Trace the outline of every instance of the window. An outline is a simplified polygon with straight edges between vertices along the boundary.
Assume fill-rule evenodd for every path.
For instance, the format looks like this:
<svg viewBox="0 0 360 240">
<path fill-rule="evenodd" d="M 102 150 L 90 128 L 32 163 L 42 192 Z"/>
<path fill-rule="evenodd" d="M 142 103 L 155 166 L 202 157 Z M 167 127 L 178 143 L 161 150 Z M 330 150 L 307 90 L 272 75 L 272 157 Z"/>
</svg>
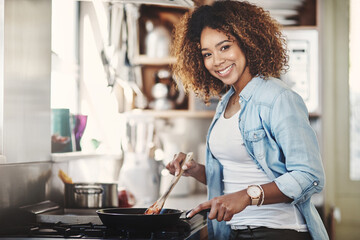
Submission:
<svg viewBox="0 0 360 240">
<path fill-rule="evenodd" d="M 349 83 L 350 117 L 350 180 L 360 180 L 360 80 L 359 82 L 360 70 L 359 66 L 360 64 L 360 29 L 358 25 L 360 21 L 360 0 L 350 0 L 350 38 L 349 49 L 350 47 L 349 58 L 350 65 L 349 72 Z"/>
<path fill-rule="evenodd" d="M 97 20 L 92 2 L 52 0 L 52 61 L 51 84 L 51 109 L 69 109 L 70 115 L 75 115 L 79 114 L 88 116 L 85 130 L 81 140 L 81 146 L 82 152 L 93 152 L 100 153 L 107 152 L 116 153 L 120 151 L 119 116 L 117 108 L 117 102 L 112 89 L 108 87 L 97 44 L 99 34 L 99 30 Z M 105 26 L 99 26 L 103 29 L 107 29 Z M 75 151 L 73 145 L 71 151 Z"/>
<path fill-rule="evenodd" d="M 65 108 L 69 109 L 71 113 L 78 113 L 78 57 L 77 55 L 78 29 L 77 25 L 78 21 L 78 4 L 74 1 L 52 0 L 52 37 L 51 35 L 52 59 L 51 86 L 51 108 Z"/>
</svg>

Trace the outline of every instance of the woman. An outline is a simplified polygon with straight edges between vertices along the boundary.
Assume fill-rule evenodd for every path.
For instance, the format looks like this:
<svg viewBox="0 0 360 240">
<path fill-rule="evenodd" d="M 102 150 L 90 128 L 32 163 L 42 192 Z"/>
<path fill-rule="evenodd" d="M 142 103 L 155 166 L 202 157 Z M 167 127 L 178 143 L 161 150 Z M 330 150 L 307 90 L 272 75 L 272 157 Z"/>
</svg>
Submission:
<svg viewBox="0 0 360 240">
<path fill-rule="evenodd" d="M 219 1 L 210 6 L 202 6 L 184 16 L 176 28 L 172 54 L 177 57 L 177 62 L 173 67 L 173 72 L 182 82 L 186 90 L 191 90 L 208 101 L 211 96 L 219 96 L 224 89 L 228 90 L 221 98 L 207 136 L 207 154 L 205 166 L 193 161 L 184 166 L 186 176 L 191 176 L 208 186 L 208 201 L 196 207 L 189 213 L 189 217 L 204 209 L 210 209 L 208 227 L 209 239 L 328 239 L 327 234 L 320 217 L 310 199 L 313 194 L 321 191 L 324 186 L 324 173 L 316 137 L 309 123 L 307 110 L 302 98 L 277 79 L 287 66 L 287 58 L 284 41 L 278 25 L 264 10 L 247 2 L 229 1 Z M 185 157 L 185 153 L 178 153 L 166 167 L 173 174 L 177 174 Z"/>
</svg>

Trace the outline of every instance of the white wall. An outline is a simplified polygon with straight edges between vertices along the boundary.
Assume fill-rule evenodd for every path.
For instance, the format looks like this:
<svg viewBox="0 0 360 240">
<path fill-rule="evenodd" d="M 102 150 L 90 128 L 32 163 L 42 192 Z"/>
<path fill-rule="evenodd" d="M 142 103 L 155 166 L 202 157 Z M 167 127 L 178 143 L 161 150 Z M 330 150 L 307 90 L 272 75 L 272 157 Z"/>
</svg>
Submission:
<svg viewBox="0 0 360 240">
<path fill-rule="evenodd" d="M 349 0 L 322 0 L 320 5 L 321 15 L 321 53 L 322 65 L 323 119 L 323 139 L 325 166 L 327 180 L 325 192 L 327 213 L 331 215 L 331 210 L 335 207 L 339 209 L 341 216 L 334 225 L 334 239 L 357 239 L 360 234 L 360 181 L 350 181 L 350 176 L 349 165 L 350 159 L 349 148 L 350 144 L 349 139 L 349 38 Z"/>
</svg>

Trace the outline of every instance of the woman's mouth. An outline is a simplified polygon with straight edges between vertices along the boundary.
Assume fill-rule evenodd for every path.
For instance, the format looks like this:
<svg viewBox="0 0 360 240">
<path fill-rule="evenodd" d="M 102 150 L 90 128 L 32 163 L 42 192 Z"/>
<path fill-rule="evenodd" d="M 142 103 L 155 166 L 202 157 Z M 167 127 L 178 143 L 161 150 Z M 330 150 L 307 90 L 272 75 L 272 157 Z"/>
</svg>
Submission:
<svg viewBox="0 0 360 240">
<path fill-rule="evenodd" d="M 234 65 L 234 64 L 231 65 L 222 70 L 217 71 L 215 72 L 221 76 L 224 76 L 229 73 L 232 68 Z"/>
</svg>

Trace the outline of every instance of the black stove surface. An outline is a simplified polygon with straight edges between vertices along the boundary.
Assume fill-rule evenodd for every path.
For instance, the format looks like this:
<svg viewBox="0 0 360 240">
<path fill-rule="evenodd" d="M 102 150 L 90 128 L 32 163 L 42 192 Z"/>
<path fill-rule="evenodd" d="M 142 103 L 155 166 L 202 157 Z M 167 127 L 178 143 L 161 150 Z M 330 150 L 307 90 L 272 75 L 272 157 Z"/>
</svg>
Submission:
<svg viewBox="0 0 360 240">
<path fill-rule="evenodd" d="M 5 227 L 0 228 L 0 238 L 2 239 L 6 238 L 11 239 L 40 239 L 44 240 L 49 239 L 57 239 L 61 238 L 72 239 L 155 239 L 168 239 L 172 240 L 185 239 L 193 239 L 192 237 L 201 229 L 206 225 L 206 218 L 200 215 L 196 218 L 191 219 L 191 221 L 185 220 L 179 220 L 176 225 L 153 231 L 140 230 L 122 229 L 111 229 L 103 225 L 90 223 L 80 224 L 68 224 L 60 222 L 54 223 L 38 223 L 29 225 Z"/>
</svg>

